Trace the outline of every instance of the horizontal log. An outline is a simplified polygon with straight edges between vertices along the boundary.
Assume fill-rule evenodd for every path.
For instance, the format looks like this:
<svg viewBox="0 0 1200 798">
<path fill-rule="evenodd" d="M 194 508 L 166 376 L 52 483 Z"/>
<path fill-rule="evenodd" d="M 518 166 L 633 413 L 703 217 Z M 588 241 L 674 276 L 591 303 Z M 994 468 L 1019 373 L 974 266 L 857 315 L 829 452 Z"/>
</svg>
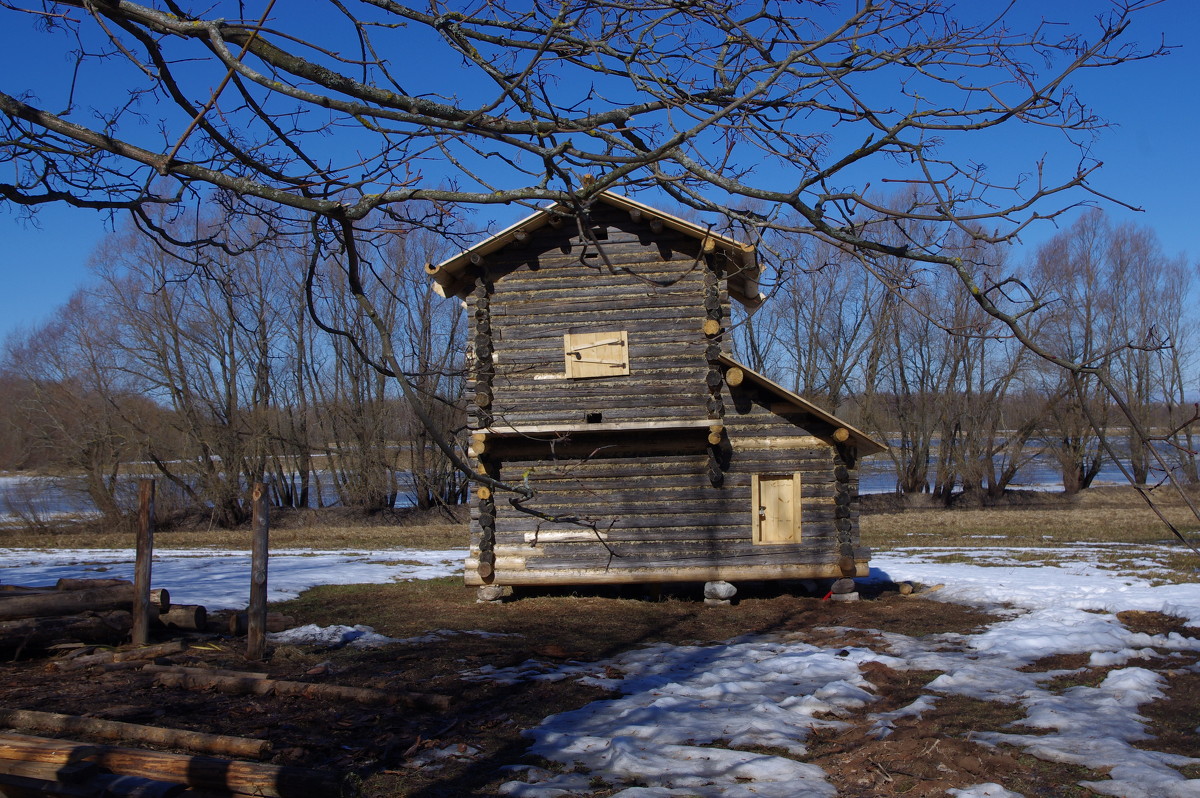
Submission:
<svg viewBox="0 0 1200 798">
<path fill-rule="evenodd" d="M 614 544 L 662 541 L 676 542 L 680 545 L 691 544 L 697 545 L 718 544 L 734 541 L 749 542 L 751 538 L 751 514 L 748 507 L 736 523 L 707 526 L 673 527 L 637 525 L 637 519 L 622 519 L 630 523 L 622 527 L 602 525 L 595 531 L 565 524 L 545 525 L 540 529 L 516 526 L 496 532 L 496 545 L 499 550 L 511 547 L 526 549 L 536 542 L 541 544 L 566 541 L 595 541 L 599 538 Z M 806 540 L 824 536 L 834 540 L 836 527 L 826 514 L 802 514 L 801 527 Z"/>
<path fill-rule="evenodd" d="M 241 671 L 213 668 L 176 665 L 161 665 L 153 663 L 147 663 L 142 666 L 142 670 L 147 673 L 169 672 L 230 677 L 242 679 L 268 679 L 270 674 L 254 671 Z"/>
<path fill-rule="evenodd" d="M 96 611 L 131 608 L 134 600 L 134 587 L 130 585 L 79 590 L 57 591 L 53 593 L 10 598 L 0 602 L 0 620 L 70 615 L 88 611 Z M 151 594 L 151 607 L 160 612 L 169 608 L 169 593 L 165 590 L 153 590 Z"/>
<path fill-rule="evenodd" d="M 552 315 L 564 323 L 570 324 L 570 315 L 577 315 L 580 324 L 604 318 L 606 313 L 633 313 L 635 318 L 645 318 L 655 315 L 656 310 L 671 308 L 678 309 L 694 309 L 697 304 L 698 296 L 695 291 L 652 293 L 643 291 L 640 295 L 597 296 L 578 300 L 579 292 L 576 290 L 574 302 L 544 297 L 523 301 L 497 297 L 491 306 L 493 326 L 501 316 L 506 324 L 511 324 L 516 317 Z"/>
<path fill-rule="evenodd" d="M 150 620 L 152 626 L 189 631 L 204 631 L 207 627 L 207 609 L 201 605 L 172 605 L 167 612 L 156 615 L 152 613 Z"/>
<path fill-rule="evenodd" d="M 735 583 L 741 581 L 842 578 L 842 572 L 837 562 L 813 564 L 772 564 L 754 565 L 730 564 L 714 566 L 678 566 L 648 567 L 613 570 L 572 568 L 548 569 L 541 571 L 497 570 L 492 583 L 499 585 L 579 585 L 632 584 L 683 582 L 729 581 Z M 856 577 L 869 576 L 869 565 L 865 559 L 856 560 Z M 469 586 L 483 584 L 468 571 L 464 582 Z"/>
<path fill-rule="evenodd" d="M 92 589 L 109 587 L 132 586 L 133 583 L 129 580 L 117 578 L 94 578 L 90 579 L 78 578 L 61 578 L 56 582 L 55 589 L 60 591 Z"/>
<path fill-rule="evenodd" d="M 139 662 L 182 652 L 188 648 L 187 644 L 181 640 L 174 640 L 163 643 L 136 647 L 123 650 L 102 651 L 92 654 L 58 661 L 57 665 L 60 670 L 81 670 L 89 667 L 111 663 Z"/>
<path fill-rule="evenodd" d="M 499 334 L 501 341 L 512 335 L 511 330 L 519 326 L 530 325 L 529 334 L 557 330 L 559 336 L 572 326 L 620 329 L 630 332 L 640 329 L 648 332 L 659 330 L 669 333 L 674 332 L 681 322 L 692 322 L 696 317 L 696 309 L 692 304 L 682 304 L 658 308 L 651 318 L 644 307 L 614 308 L 610 307 L 596 308 L 590 313 L 580 310 L 562 315 L 555 314 L 552 308 L 543 309 L 542 313 L 509 315 L 503 312 L 493 311 L 491 317 L 493 335 Z"/>
<path fill-rule="evenodd" d="M 683 297 L 696 304 L 703 301 L 703 286 L 700 280 L 679 279 L 679 275 L 659 270 L 648 271 L 637 275 L 624 275 L 623 279 L 600 282 L 593 279 L 588 280 L 586 293 L 600 305 L 613 301 L 637 301 L 649 308 L 659 301 Z M 507 308 L 555 303 L 577 303 L 581 294 L 579 282 L 573 286 L 524 280 L 520 281 L 505 281 L 493 297 L 492 308 L 503 307 Z M 647 285 L 643 280 L 655 281 L 660 285 Z"/>
<path fill-rule="evenodd" d="M 616 271 L 601 273 L 586 266 L 518 271 L 511 273 L 497 284 L 493 306 L 514 303 L 535 303 L 543 298 L 558 301 L 578 300 L 581 295 L 580 285 L 587 285 L 587 294 L 596 297 L 598 301 L 626 298 L 640 298 L 644 305 L 652 304 L 660 292 L 665 295 L 689 294 L 698 305 L 702 301 L 703 289 L 702 281 L 680 269 L 683 264 L 673 260 L 647 263 L 637 258 L 628 258 Z"/>
<path fill-rule="evenodd" d="M 55 713 L 0 708 L 0 724 L 23 732 L 36 732 L 60 735 L 78 735 L 103 740 L 129 742 L 162 746 L 215 755 L 260 759 L 271 751 L 271 741 L 158 727 Z"/>
<path fill-rule="evenodd" d="M 100 773 L 85 777 L 81 775 L 86 769 L 75 765 L 58 766 L 41 766 L 30 763 L 14 763 L 0 761 L 0 795 L 4 798 L 43 798 L 48 795 L 64 798 L 171 798 L 189 793 L 186 785 L 128 776 Z M 55 772 L 65 777 L 56 779 Z M 93 771 L 100 769 L 90 766 Z"/>
<path fill-rule="evenodd" d="M 669 309 L 666 313 L 654 315 L 651 319 L 630 311 L 592 319 L 598 329 L 601 318 L 614 329 L 620 329 L 632 335 L 646 333 L 681 339 L 690 335 L 694 325 L 698 335 L 703 326 L 703 316 L 692 308 Z M 510 320 L 506 317 L 499 317 L 492 329 L 494 338 L 503 346 L 544 343 L 549 348 L 553 342 L 563 342 L 564 324 L 554 322 L 553 317 L 539 317 L 515 319 Z"/>
<path fill-rule="evenodd" d="M 201 756 L 193 756 L 104 745 L 94 745 L 22 735 L 0 735 L 0 758 L 47 762 L 66 762 L 89 761 L 117 774 L 184 784 L 197 790 L 216 790 L 275 798 L 321 798 L 340 794 L 340 784 L 326 773 L 305 769 Z"/>
<path fill-rule="evenodd" d="M 700 530 L 724 527 L 740 528 L 748 522 L 749 502 L 742 506 L 726 512 L 703 511 L 691 511 L 674 514 L 629 514 L 614 516 L 598 516 L 602 521 L 601 529 L 608 534 L 615 534 L 620 530 L 644 530 L 649 531 L 682 527 Z M 496 520 L 497 534 L 522 534 L 535 531 L 539 528 L 547 530 L 579 528 L 575 525 L 546 522 L 524 514 L 507 513 Z M 697 532 L 694 539 L 704 539 L 704 532 Z M 832 530 L 832 519 L 827 522 Z"/>
<path fill-rule="evenodd" d="M 82 761 L 71 763 L 57 763 L 29 762 L 16 759 L 0 759 L 0 775 L 18 777 L 52 782 L 67 783 L 85 781 L 102 773 L 101 768 L 93 762 Z M 7 793 L 0 787 L 0 797 Z"/>
<path fill-rule="evenodd" d="M 284 631 L 295 626 L 295 617 L 276 612 L 267 612 L 265 631 L 273 633 Z M 248 614 L 244 610 L 228 614 L 227 629 L 229 634 L 237 636 L 248 634 Z"/>
<path fill-rule="evenodd" d="M 42 651 L 57 643 L 72 642 L 109 645 L 120 643 L 127 638 L 132 627 L 132 619 L 129 611 L 115 610 L 99 613 L 0 621 L 0 650 L 8 652 L 18 649 L 25 652 Z"/>
<path fill-rule="evenodd" d="M 385 691 L 372 689 L 268 679 L 239 678 L 172 670 L 155 671 L 154 683 L 162 686 L 193 690 L 213 689 L 229 694 L 292 696 L 318 699 L 346 701 L 371 705 L 384 705 L 399 704 L 413 708 L 443 710 L 449 708 L 449 698 L 443 695 L 397 691 Z"/>
</svg>

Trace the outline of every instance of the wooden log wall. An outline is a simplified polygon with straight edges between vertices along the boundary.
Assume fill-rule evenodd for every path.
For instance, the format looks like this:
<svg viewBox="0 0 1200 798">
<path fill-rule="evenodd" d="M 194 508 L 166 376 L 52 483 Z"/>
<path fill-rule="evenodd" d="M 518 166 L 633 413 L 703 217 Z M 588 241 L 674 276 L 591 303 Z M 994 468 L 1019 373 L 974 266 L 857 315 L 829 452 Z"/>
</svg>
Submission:
<svg viewBox="0 0 1200 798">
<path fill-rule="evenodd" d="M 714 446 L 703 429 L 639 434 L 637 442 L 581 434 L 555 446 L 555 459 L 548 457 L 549 446 L 528 441 L 496 445 L 496 461 L 502 461 L 501 478 L 527 478 L 539 495 L 531 504 L 547 516 L 577 516 L 585 523 L 539 519 L 493 504 L 488 522 L 495 528 L 488 569 L 499 584 L 627 582 L 731 578 L 743 579 L 829 577 L 866 574 L 866 552 L 858 546 L 857 474 L 847 448 L 834 445 L 832 428 L 801 413 L 781 416 L 776 396 L 747 383 L 735 389 L 725 387 L 720 397 L 728 409 L 720 443 Z M 801 474 L 801 538 L 797 543 L 757 545 L 751 539 L 753 474 Z M 467 568 L 469 584 L 480 553 L 477 534 Z M 723 472 L 720 485 L 714 484 L 709 472 L 715 455 Z M 475 508 L 476 527 L 483 513 Z"/>
<path fill-rule="evenodd" d="M 573 219 L 557 229 L 544 228 L 522 245 L 517 243 L 488 256 L 469 302 L 477 377 L 470 394 L 477 400 L 470 421 L 476 429 L 493 423 L 511 426 L 580 425 L 599 417 L 605 422 L 669 422 L 685 417 L 698 421 L 709 417 L 710 391 L 704 380 L 712 359 L 724 344 L 719 334 L 707 335 L 705 323 L 727 317 L 729 296 L 713 273 L 723 255 L 703 252 L 702 242 L 667 229 L 655 234 L 646 219 L 635 223 L 628 213 L 600 205 L 591 212 L 590 227 L 602 251 L 582 238 Z M 567 379 L 564 366 L 564 334 L 608 331 L 628 333 L 629 375 L 603 378 Z"/>
<path fill-rule="evenodd" d="M 607 206 L 597 206 L 588 224 L 600 247 L 582 237 L 573 219 L 485 257 L 467 303 L 472 326 L 473 384 L 469 386 L 471 427 L 571 429 L 567 438 L 550 433 L 531 437 L 478 436 L 473 446 L 482 473 L 535 488 L 535 517 L 480 489 L 472 517 L 472 547 L 466 570 L 468 584 L 593 583 L 733 578 L 836 577 L 865 568 L 865 555 L 857 546 L 856 474 L 852 455 L 832 439 L 833 428 L 800 412 L 790 413 L 780 398 L 748 381 L 731 388 L 719 356 L 730 351 L 724 332 L 730 308 L 721 253 L 704 253 L 704 243 Z M 759 546 L 752 542 L 752 475 L 801 473 L 800 541 Z M 564 334 L 623 332 L 627 334 L 629 375 L 569 380 L 564 371 Z M 634 432 L 579 430 L 590 423 L 660 426 Z"/>
</svg>

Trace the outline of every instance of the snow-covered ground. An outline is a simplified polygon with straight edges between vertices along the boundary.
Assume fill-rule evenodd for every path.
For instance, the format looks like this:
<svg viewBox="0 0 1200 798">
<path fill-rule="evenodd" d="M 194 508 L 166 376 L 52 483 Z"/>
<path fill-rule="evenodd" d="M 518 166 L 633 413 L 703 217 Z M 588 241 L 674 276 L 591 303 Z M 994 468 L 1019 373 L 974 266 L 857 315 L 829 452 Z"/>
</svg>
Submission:
<svg viewBox="0 0 1200 798">
<path fill-rule="evenodd" d="M 436 578 L 461 573 L 465 551 L 390 550 L 377 552 L 288 550 L 272 550 L 268 566 L 268 600 L 274 602 L 291 598 L 316 585 L 378 583 Z M 231 608 L 245 609 L 249 600 L 251 561 L 250 551 L 159 549 L 152 562 L 152 586 L 168 589 L 173 604 L 200 604 L 211 610 Z M 0 548 L 0 583 L 27 586 L 52 584 L 61 577 L 114 578 L 134 579 L 134 551 L 124 549 L 57 551 Z"/>
<path fill-rule="evenodd" d="M 833 797 L 836 791 L 819 768 L 801 761 L 813 730 L 865 719 L 879 736 L 887 736 L 898 718 L 927 711 L 941 696 L 958 695 L 1020 704 L 1027 718 L 1007 732 L 981 732 L 973 739 L 1019 746 L 1039 757 L 1109 771 L 1110 779 L 1087 784 L 1098 793 L 1131 798 L 1181 798 L 1200 795 L 1200 780 L 1187 780 L 1177 769 L 1200 760 L 1143 750 L 1130 744 L 1149 737 L 1138 707 L 1163 695 L 1164 678 L 1146 665 L 1179 652 L 1200 650 L 1200 639 L 1130 632 L 1115 615 L 1124 609 L 1157 610 L 1200 624 L 1200 584 L 1155 584 L 1143 577 L 1118 573 L 1103 560 L 1113 550 L 1078 546 L 1065 558 L 1060 551 L 1019 551 L 1000 548 L 903 550 L 875 557 L 872 580 L 908 580 L 944 587 L 912 601 L 953 601 L 989 608 L 1003 618 L 974 635 L 951 634 L 919 639 L 883 631 L 886 651 L 862 647 L 820 648 L 790 636 L 746 637 L 711 646 L 649 645 L 602 663 L 556 665 L 532 660 L 516 668 L 475 670 L 468 678 L 493 680 L 582 679 L 618 690 L 622 696 L 551 717 L 529 732 L 533 752 L 564 766 L 554 771 L 515 764 L 503 794 L 536 798 L 591 794 L 598 784 L 627 785 L 620 798 L 671 796 Z M 463 552 L 388 551 L 371 554 L 344 552 L 274 552 L 269 571 L 273 599 L 290 596 L 316 584 L 390 581 L 455 574 Z M 161 552 L 154 563 L 155 584 L 170 588 L 174 600 L 216 607 L 244 606 L 249 580 L 248 555 L 207 552 Z M 0 549 L 0 583 L 45 584 L 60 576 L 129 575 L 131 552 L 39 553 Z M 874 692 L 859 666 L 872 660 L 895 668 L 941 671 L 916 703 L 892 713 L 871 713 Z M 1051 693 L 1043 685 L 1063 672 L 1029 673 L 1019 668 L 1049 654 L 1089 653 L 1092 666 L 1116 666 L 1100 684 Z M 965 798 L 1013 796 L 1002 785 L 986 784 L 950 793 Z M 1170 548 L 1138 548 L 1140 573 L 1151 574 Z M 765 747 L 788 752 L 789 756 L 751 752 Z M 972 562 L 945 562 L 949 554 Z"/>
</svg>

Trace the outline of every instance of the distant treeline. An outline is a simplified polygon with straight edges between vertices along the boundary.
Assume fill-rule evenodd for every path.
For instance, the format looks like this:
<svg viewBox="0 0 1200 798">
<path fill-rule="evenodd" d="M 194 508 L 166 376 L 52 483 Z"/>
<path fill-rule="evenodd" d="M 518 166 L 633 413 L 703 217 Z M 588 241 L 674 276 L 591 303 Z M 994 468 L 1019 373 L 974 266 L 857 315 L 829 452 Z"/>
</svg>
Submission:
<svg viewBox="0 0 1200 798">
<path fill-rule="evenodd" d="M 946 240 L 944 251 L 956 252 L 995 305 L 1023 313 L 1021 333 L 1048 355 L 1086 365 L 1095 372 L 1071 373 L 1035 354 L 957 286 L 893 257 L 863 263 L 830 246 L 818 243 L 792 252 L 794 267 L 775 288 L 771 300 L 740 326 L 738 341 L 742 356 L 785 386 L 894 443 L 888 454 L 895 464 L 898 492 L 927 492 L 944 499 L 961 492 L 984 499 L 998 497 L 1036 454 L 1056 462 L 1068 493 L 1088 488 L 1106 460 L 1124 462 L 1136 483 L 1157 482 L 1169 468 L 1184 482 L 1196 482 L 1196 315 L 1190 310 L 1197 265 L 1164 254 L 1153 231 L 1141 225 L 1115 224 L 1094 209 L 1041 245 L 1023 263 L 977 236 Z M 897 227 L 896 246 L 923 238 Z M 1117 397 L 1101 389 L 1097 371 L 1117 387 Z M 1128 432 L 1138 424 L 1150 439 L 1139 442 Z"/>
<path fill-rule="evenodd" d="M 381 233 L 361 255 L 370 298 L 434 431 L 419 422 L 390 377 L 380 371 L 383 340 L 347 290 L 341 252 L 310 252 L 302 242 L 259 240 L 247 229 L 243 251 L 164 247 L 132 228 L 110 235 L 94 255 L 95 284 L 78 291 L 50 322 L 9 338 L 0 361 L 0 468 L 84 474 L 88 494 L 101 512 L 116 519 L 128 512 L 119 487 L 123 474 L 153 472 L 173 488 L 183 510 L 202 508 L 219 524 L 234 525 L 246 518 L 245 487 L 267 479 L 279 506 L 310 507 L 319 471 L 332 473 L 331 502 L 374 510 L 409 503 L 423 508 L 466 501 L 467 480 L 432 443 L 434 433 L 463 451 L 465 322 L 460 304 L 434 296 L 423 265 L 444 259 L 453 245 L 418 228 Z M 902 260 L 862 262 L 827 244 L 763 241 L 764 262 L 778 268 L 768 302 L 752 316 L 735 320 L 735 349 L 747 364 L 893 445 L 898 491 L 998 497 L 1035 454 L 1049 455 L 1059 466 L 1067 491 L 1086 489 L 1107 457 L 1103 444 L 1109 430 L 1137 482 L 1152 482 L 1162 474 L 1156 451 L 1187 480 L 1197 480 L 1193 451 L 1195 320 L 1187 311 L 1196 268 L 1179 258 L 1167 257 L 1148 228 L 1111 222 L 1094 210 L 1039 247 L 1025 263 L 1009 263 L 1012 254 L 966 235 L 943 245 L 960 253 L 997 301 L 1037 307 L 1031 331 L 1045 350 L 1104 370 L 1119 384 L 1127 411 L 1161 442 L 1132 446 L 1123 432 L 1130 423 L 1089 374 L 1068 374 L 1020 344 L 957 287 Z M 399 473 L 412 472 L 412 485 L 402 484 Z"/>
<path fill-rule="evenodd" d="M 378 361 L 381 341 L 342 285 L 348 275 L 332 252 L 312 271 L 311 310 L 304 285 L 314 254 L 288 242 L 257 240 L 246 230 L 246 252 L 166 249 L 132 228 L 109 236 L 93 257 L 96 284 L 78 291 L 50 322 L 7 340 L 0 365 L 0 469 L 32 469 L 85 475 L 88 494 L 102 514 L 116 518 L 128 512 L 119 486 L 124 473 L 155 473 L 185 510 L 202 508 L 219 525 L 234 525 L 247 518 L 246 485 L 266 479 L 279 506 L 310 507 L 320 470 L 332 474 L 332 493 L 322 501 L 375 510 L 408 503 L 424 508 L 464 501 L 467 483 L 434 445 L 391 379 L 363 359 Z M 461 402 L 464 328 L 460 304 L 433 298 L 423 264 L 440 258 L 447 243 L 419 230 L 380 236 L 363 256 L 373 277 L 367 290 L 393 336 L 393 345 L 439 435 L 454 440 L 466 421 Z"/>
</svg>

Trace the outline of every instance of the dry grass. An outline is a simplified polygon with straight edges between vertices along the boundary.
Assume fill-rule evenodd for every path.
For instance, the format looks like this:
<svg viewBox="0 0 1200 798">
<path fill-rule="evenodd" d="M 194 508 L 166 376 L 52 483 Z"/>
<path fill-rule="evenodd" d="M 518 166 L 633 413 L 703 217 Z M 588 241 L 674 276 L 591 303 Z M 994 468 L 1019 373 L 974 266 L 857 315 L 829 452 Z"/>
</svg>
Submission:
<svg viewBox="0 0 1200 798">
<path fill-rule="evenodd" d="M 1023 504 L 981 508 L 910 508 L 900 512 L 864 512 L 861 522 L 863 542 L 876 550 L 915 545 L 962 546 L 988 545 L 1057 548 L 1067 543 L 1173 544 L 1176 539 L 1132 488 L 1106 487 L 1089 490 L 1072 499 L 1047 493 L 1042 499 L 1025 497 Z M 1179 498 L 1164 492 L 1154 497 L 1170 520 L 1191 539 L 1197 537 L 1200 524 Z"/>
<path fill-rule="evenodd" d="M 368 515 L 327 510 L 279 513 L 272 516 L 270 536 L 272 548 L 343 549 L 375 550 L 397 548 L 444 549 L 465 547 L 469 541 L 465 522 L 439 512 L 418 513 L 401 511 Z M 0 547 L 69 549 L 80 548 L 133 548 L 137 542 L 133 528 L 112 529 L 95 522 L 63 524 L 50 530 L 32 529 L 13 526 L 0 527 Z M 252 535 L 248 526 L 231 530 L 191 523 L 157 530 L 154 547 L 164 549 L 211 548 L 231 549 L 250 549 Z"/>
</svg>

